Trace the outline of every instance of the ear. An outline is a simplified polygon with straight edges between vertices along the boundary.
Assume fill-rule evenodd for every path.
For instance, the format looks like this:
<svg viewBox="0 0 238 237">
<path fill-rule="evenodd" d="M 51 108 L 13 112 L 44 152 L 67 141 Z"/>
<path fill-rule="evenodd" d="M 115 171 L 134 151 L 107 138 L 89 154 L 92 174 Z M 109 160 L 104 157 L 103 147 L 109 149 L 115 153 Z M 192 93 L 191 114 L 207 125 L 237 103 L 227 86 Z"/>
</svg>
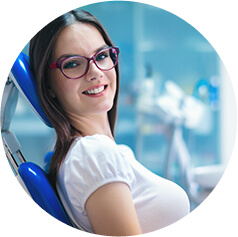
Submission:
<svg viewBox="0 0 238 237">
<path fill-rule="evenodd" d="M 49 95 L 54 99 L 56 97 L 55 94 L 52 89 L 49 88 L 48 91 Z"/>
</svg>

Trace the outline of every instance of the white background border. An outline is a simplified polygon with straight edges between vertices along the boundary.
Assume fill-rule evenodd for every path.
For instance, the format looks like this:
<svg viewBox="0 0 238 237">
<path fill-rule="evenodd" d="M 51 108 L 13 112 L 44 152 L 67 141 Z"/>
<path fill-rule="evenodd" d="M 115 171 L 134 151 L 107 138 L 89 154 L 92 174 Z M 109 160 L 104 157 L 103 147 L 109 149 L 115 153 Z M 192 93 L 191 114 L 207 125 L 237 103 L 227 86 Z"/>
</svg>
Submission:
<svg viewBox="0 0 238 237">
<path fill-rule="evenodd" d="M 167 10 L 180 17 L 196 28 L 212 45 L 220 56 L 228 72 L 236 94 L 238 86 L 237 84 L 238 76 L 238 8 L 236 0 L 228 0 L 224 1 L 216 0 L 146 0 L 138 2 L 147 3 Z M 3 86 L 9 72 L 14 61 L 19 53 L 25 45 L 42 27 L 61 14 L 71 9 L 99 1 L 69 0 L 40 0 L 36 1 L 24 0 L 12 0 L 1 3 L 0 25 L 1 23 L 0 66 L 0 94 L 2 95 Z M 237 186 L 238 174 L 237 141 L 230 161 L 226 171 L 222 179 L 215 190 L 210 196 L 202 205 L 189 215 L 180 221 L 149 236 L 189 236 L 230 236 L 228 237 L 238 236 L 237 220 L 238 206 L 238 184 Z M 0 144 L 0 181 L 1 185 L 0 206 L 0 214 L 1 218 L 0 231 L 0 236 L 11 236 L 18 235 L 27 237 L 46 236 L 91 236 L 62 224 L 41 210 L 27 195 L 20 186 L 11 171 L 6 159 L 2 146 Z"/>
</svg>

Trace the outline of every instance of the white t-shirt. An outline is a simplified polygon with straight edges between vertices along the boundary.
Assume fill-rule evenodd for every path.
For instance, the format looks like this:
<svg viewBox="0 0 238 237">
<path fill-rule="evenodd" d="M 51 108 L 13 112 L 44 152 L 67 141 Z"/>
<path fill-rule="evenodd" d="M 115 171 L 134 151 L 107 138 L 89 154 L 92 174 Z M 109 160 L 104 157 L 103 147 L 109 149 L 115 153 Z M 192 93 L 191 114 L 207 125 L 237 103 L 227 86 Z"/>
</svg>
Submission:
<svg viewBox="0 0 238 237">
<path fill-rule="evenodd" d="M 172 182 L 164 179 L 154 174 L 140 164 L 135 158 L 131 149 L 124 145 L 118 145 L 108 137 L 104 135 L 94 135 L 76 139 L 72 145 L 59 171 L 56 184 L 59 195 L 68 215 L 75 227 L 85 231 L 93 233 L 85 208 L 85 204 L 90 195 L 100 187 L 111 182 L 125 182 L 130 188 L 131 192 L 138 217 L 143 233 L 151 232 L 169 225 L 177 221 L 189 213 L 189 201 L 187 195 L 179 186 Z"/>
</svg>

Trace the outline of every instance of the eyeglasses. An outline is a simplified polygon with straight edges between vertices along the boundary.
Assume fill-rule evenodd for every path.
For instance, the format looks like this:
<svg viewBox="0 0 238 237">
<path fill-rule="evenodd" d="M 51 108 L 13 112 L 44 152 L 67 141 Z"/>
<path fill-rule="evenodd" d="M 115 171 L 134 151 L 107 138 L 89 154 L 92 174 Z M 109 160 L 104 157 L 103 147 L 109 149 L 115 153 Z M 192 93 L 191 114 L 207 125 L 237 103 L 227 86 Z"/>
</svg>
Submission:
<svg viewBox="0 0 238 237">
<path fill-rule="evenodd" d="M 63 75 L 69 79 L 78 79 L 82 77 L 87 73 L 89 69 L 89 64 L 92 60 L 97 67 L 98 68 L 103 71 L 108 71 L 115 67 L 118 62 L 119 47 L 109 47 L 103 49 L 99 51 L 93 56 L 90 58 L 82 56 L 76 55 L 77 56 L 72 56 L 58 60 L 50 65 L 50 68 L 53 69 L 59 68 L 63 74 Z"/>
</svg>

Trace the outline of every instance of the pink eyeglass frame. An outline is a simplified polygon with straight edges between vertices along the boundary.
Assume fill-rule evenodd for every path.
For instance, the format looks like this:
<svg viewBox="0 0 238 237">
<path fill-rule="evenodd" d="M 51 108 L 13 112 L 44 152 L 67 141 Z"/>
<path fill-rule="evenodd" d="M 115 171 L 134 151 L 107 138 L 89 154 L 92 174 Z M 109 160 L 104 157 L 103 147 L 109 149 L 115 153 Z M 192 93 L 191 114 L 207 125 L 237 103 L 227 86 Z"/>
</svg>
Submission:
<svg viewBox="0 0 238 237">
<path fill-rule="evenodd" d="M 50 65 L 50 69 L 60 69 L 62 73 L 66 78 L 71 79 L 78 79 L 84 76 L 85 76 L 89 69 L 89 64 L 92 60 L 97 67 L 97 68 L 103 71 L 108 71 L 115 67 L 116 66 L 118 62 L 118 58 L 119 52 L 120 52 L 119 47 L 115 46 L 111 46 L 111 47 L 104 48 L 97 52 L 96 54 L 89 58 L 84 56 L 78 55 L 76 55 L 64 58 L 59 60 L 55 62 Z M 87 66 L 84 74 L 78 77 L 74 78 L 70 77 L 66 75 L 62 68 L 62 65 L 64 61 L 70 58 L 76 58 L 74 57 L 79 57 L 84 58 L 88 61 Z M 108 69 L 102 69 L 97 65 L 96 60 L 97 55 L 101 53 L 101 51 L 105 50 L 108 49 L 114 49 L 116 52 L 116 56 L 117 54 L 116 60 L 113 66 L 114 67 L 112 67 Z"/>
</svg>

